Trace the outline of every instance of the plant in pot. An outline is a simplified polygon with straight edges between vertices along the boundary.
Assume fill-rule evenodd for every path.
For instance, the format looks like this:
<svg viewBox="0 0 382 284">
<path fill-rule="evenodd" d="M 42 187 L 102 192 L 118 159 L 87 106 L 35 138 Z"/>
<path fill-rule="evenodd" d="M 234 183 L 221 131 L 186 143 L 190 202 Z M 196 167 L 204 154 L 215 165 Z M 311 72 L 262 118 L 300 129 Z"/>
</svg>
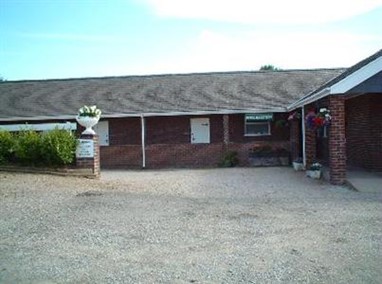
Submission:
<svg viewBox="0 0 382 284">
<path fill-rule="evenodd" d="M 293 167 L 295 171 L 303 171 L 304 169 L 303 159 L 300 157 L 296 159 L 295 159 L 292 164 L 293 164 Z"/>
<path fill-rule="evenodd" d="M 316 162 L 311 165 L 306 172 L 306 175 L 309 177 L 316 179 L 320 179 L 321 177 L 321 172 L 322 166 L 321 164 Z"/>
<path fill-rule="evenodd" d="M 86 128 L 85 129 L 82 133 L 83 134 L 87 134 L 94 135 L 95 133 L 92 127 L 96 125 L 98 122 L 100 118 L 101 114 L 101 110 L 97 108 L 98 107 L 94 105 L 90 106 L 85 105 L 79 109 L 78 114 L 76 118 L 77 122 L 82 126 Z"/>
</svg>

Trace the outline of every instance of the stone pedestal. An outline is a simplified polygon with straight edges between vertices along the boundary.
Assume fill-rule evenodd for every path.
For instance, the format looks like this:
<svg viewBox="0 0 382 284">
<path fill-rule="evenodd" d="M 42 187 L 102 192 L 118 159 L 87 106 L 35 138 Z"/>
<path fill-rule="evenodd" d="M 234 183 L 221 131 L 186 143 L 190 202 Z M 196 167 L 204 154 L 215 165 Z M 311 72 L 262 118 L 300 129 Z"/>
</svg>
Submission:
<svg viewBox="0 0 382 284">
<path fill-rule="evenodd" d="M 89 172 L 93 177 L 98 178 L 100 177 L 100 151 L 98 135 L 82 134 L 79 139 L 76 154 L 76 164 L 79 169 L 89 170 Z"/>
</svg>

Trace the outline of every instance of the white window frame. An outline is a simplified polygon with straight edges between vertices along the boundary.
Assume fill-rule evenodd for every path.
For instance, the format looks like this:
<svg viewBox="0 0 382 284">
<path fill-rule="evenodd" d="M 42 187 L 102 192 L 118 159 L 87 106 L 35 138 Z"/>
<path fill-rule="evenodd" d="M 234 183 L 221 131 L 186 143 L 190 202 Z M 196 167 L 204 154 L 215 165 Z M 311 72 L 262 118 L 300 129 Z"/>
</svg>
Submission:
<svg viewBox="0 0 382 284">
<path fill-rule="evenodd" d="M 244 136 L 247 137 L 251 137 L 266 136 L 270 136 L 271 134 L 271 121 L 261 121 L 251 122 L 247 122 L 246 117 L 244 117 Z M 267 124 L 268 128 L 268 133 L 262 134 L 255 134 L 247 133 L 247 125 L 258 125 L 261 124 Z"/>
</svg>

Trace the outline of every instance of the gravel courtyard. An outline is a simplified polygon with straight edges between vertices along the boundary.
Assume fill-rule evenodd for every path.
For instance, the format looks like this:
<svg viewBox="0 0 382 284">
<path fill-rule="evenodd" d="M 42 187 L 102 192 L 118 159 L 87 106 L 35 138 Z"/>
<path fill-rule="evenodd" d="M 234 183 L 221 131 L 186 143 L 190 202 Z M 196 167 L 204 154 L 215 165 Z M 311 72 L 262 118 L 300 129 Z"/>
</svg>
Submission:
<svg viewBox="0 0 382 284">
<path fill-rule="evenodd" d="M 101 181 L 69 177 L 10 173 L 0 172 L 0 283 L 382 283 L 382 197 L 374 193 L 361 193 L 307 178 L 289 168 L 235 168 L 229 169 L 138 171 L 103 171 Z"/>
</svg>

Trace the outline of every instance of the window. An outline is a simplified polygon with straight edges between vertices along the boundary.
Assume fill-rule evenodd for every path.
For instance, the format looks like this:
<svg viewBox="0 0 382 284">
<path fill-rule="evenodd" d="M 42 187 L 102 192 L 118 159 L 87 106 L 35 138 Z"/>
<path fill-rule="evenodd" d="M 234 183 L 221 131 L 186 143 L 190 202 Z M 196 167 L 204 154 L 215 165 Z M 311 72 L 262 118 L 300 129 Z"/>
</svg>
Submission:
<svg viewBox="0 0 382 284">
<path fill-rule="evenodd" d="M 245 116 L 245 136 L 262 136 L 271 135 L 271 125 L 270 120 L 274 118 L 272 114 L 248 114 L 246 115 Z"/>
</svg>

